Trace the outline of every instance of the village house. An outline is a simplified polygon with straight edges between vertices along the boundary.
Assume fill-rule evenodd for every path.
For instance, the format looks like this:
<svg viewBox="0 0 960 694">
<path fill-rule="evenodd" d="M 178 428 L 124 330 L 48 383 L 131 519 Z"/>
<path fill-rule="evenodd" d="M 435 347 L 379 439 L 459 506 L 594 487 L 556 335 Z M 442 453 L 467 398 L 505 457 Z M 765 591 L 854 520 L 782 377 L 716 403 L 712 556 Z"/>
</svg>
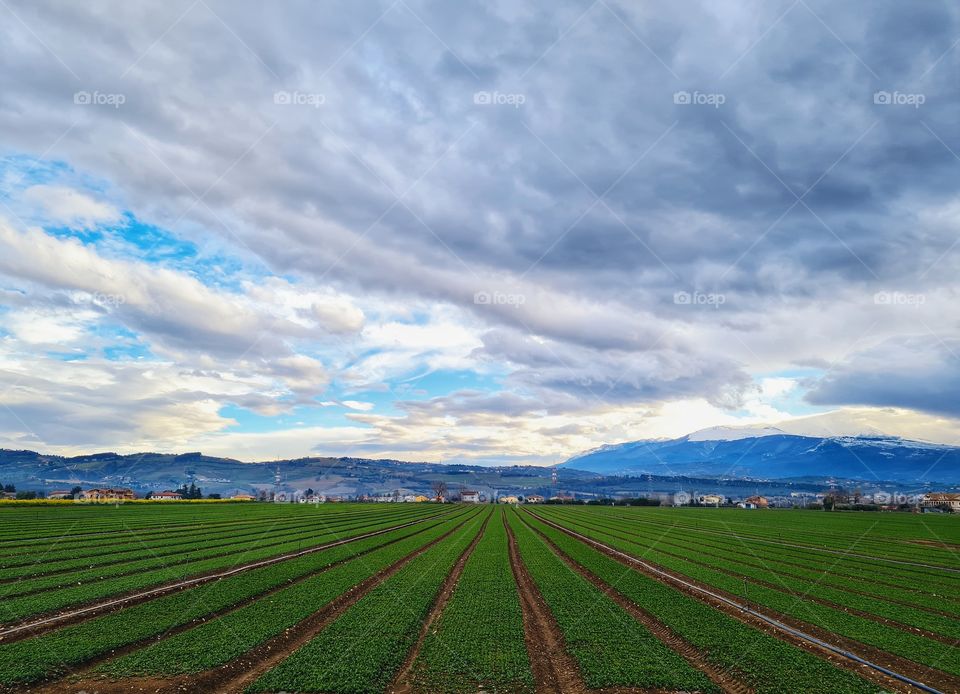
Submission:
<svg viewBox="0 0 960 694">
<path fill-rule="evenodd" d="M 507 496 L 502 496 L 497 499 L 498 503 L 511 504 L 519 504 L 519 497 L 512 495 L 505 495 Z"/>
<path fill-rule="evenodd" d="M 85 501 L 107 501 L 109 502 L 131 500 L 136 499 L 136 495 L 131 489 L 125 488 L 93 488 L 80 493 L 79 499 Z"/>
<path fill-rule="evenodd" d="M 938 509 L 942 511 L 956 512 L 960 512 L 960 493 L 940 493 L 929 493 L 924 495 L 920 503 L 924 509 Z"/>
<path fill-rule="evenodd" d="M 151 494 L 151 499 L 163 501 L 173 501 L 182 499 L 182 495 L 178 492 L 168 490 L 162 491 Z"/>
<path fill-rule="evenodd" d="M 473 490 L 463 490 L 460 494 L 460 498 L 461 502 L 468 503 L 480 503 L 480 492 Z"/>
<path fill-rule="evenodd" d="M 544 503 L 544 497 L 539 495 L 529 495 L 525 497 L 525 503 L 532 504 L 540 504 Z"/>
<path fill-rule="evenodd" d="M 723 496 L 712 494 L 708 494 L 702 495 L 697 500 L 700 505 L 711 506 L 718 506 L 724 503 L 725 500 Z"/>
<path fill-rule="evenodd" d="M 769 501 L 763 496 L 752 496 L 745 499 L 741 504 L 737 504 L 742 508 L 748 509 L 769 508 Z"/>
</svg>

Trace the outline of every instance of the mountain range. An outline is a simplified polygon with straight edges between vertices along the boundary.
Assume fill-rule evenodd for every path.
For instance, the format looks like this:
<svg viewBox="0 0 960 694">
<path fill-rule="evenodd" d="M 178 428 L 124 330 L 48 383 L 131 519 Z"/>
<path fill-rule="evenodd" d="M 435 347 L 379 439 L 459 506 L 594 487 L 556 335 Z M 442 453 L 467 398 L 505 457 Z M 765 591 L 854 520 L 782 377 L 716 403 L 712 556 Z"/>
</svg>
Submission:
<svg viewBox="0 0 960 694">
<path fill-rule="evenodd" d="M 827 478 L 859 479 L 870 482 L 885 480 L 909 483 L 928 482 L 960 483 L 960 447 L 910 440 L 875 432 L 868 432 L 855 435 L 814 435 L 789 433 L 779 426 L 756 427 L 712 427 L 674 439 L 641 440 L 599 447 L 568 459 L 561 466 L 606 475 L 654 475 L 707 477 L 722 479 L 739 478 L 768 479 Z"/>
</svg>

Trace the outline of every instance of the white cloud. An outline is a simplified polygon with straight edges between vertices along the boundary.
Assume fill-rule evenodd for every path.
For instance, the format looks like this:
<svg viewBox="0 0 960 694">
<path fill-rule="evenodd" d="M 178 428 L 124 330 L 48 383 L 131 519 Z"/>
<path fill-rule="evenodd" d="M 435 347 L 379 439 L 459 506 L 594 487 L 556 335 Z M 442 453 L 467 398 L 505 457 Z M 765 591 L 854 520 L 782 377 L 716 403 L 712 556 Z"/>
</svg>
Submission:
<svg viewBox="0 0 960 694">
<path fill-rule="evenodd" d="M 76 229 L 90 229 L 102 224 L 118 222 L 122 217 L 119 211 L 112 205 L 96 200 L 85 194 L 69 187 L 52 185 L 36 185 L 24 190 L 23 197 L 26 201 L 40 206 L 48 219 L 53 223 Z"/>
</svg>

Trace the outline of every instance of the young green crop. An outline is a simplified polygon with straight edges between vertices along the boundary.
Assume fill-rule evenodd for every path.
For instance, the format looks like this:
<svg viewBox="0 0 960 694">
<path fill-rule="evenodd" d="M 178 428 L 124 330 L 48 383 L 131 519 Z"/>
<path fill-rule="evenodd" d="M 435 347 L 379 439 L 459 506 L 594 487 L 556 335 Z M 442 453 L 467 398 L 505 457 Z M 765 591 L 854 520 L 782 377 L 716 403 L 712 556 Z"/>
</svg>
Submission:
<svg viewBox="0 0 960 694">
<path fill-rule="evenodd" d="M 591 688 L 622 686 L 691 691 L 718 691 L 717 687 L 701 672 L 695 669 L 679 655 L 661 642 L 608 597 L 573 571 L 511 511 L 509 520 L 524 563 L 562 630 L 568 649 L 578 663 L 586 684 Z"/>
<path fill-rule="evenodd" d="M 223 616 L 158 642 L 148 647 L 103 665 L 97 670 L 115 676 L 150 675 L 173 675 L 206 670 L 226 663 L 305 619 L 353 587 L 452 529 L 453 522 L 446 522 L 318 574 Z M 457 520 L 465 520 L 461 514 Z"/>
<path fill-rule="evenodd" d="M 474 539 L 489 511 L 484 509 L 483 514 L 416 558 L 358 602 L 311 641 L 251 685 L 248 691 L 286 691 L 346 693 L 384 691 L 416 641 L 420 627 L 449 571 Z"/>
<path fill-rule="evenodd" d="M 533 679 L 524 639 L 523 618 L 516 584 L 510 565 L 507 536 L 503 521 L 503 508 L 491 518 L 485 533 L 467 562 L 450 599 L 438 621 L 427 635 L 413 670 L 413 678 L 419 690 L 433 692 L 474 692 L 479 690 L 521 692 L 533 690 Z"/>
<path fill-rule="evenodd" d="M 8 622 L 22 620 L 28 617 L 139 589 L 150 587 L 219 569 L 225 569 L 244 563 L 297 551 L 329 542 L 397 525 L 396 518 L 384 523 L 380 518 L 353 522 L 343 526 L 331 525 L 329 530 L 311 532 L 299 537 L 275 543 L 264 542 L 260 545 L 253 545 L 241 552 L 192 562 L 185 564 L 162 565 L 154 570 L 84 583 L 3 600 L 0 604 L 0 620 Z"/>
<path fill-rule="evenodd" d="M 802 599 L 797 595 L 753 583 L 749 587 L 749 600 L 753 603 L 816 625 L 829 631 L 878 648 L 953 675 L 960 675 L 960 652 L 950 644 L 934 640 L 830 607 Z M 667 554 L 651 544 L 638 542 L 565 518 L 564 524 L 588 536 L 631 554 L 642 555 L 644 559 L 735 595 L 743 593 L 743 578 L 732 576 L 709 567 L 709 563 L 717 558 L 698 554 L 702 561 L 696 562 Z M 751 572 L 746 566 L 741 572 L 749 576 Z"/>
<path fill-rule="evenodd" d="M 128 608 L 44 635 L 8 644 L 0 644 L 0 685 L 19 685 L 62 673 L 66 669 L 119 648 L 163 633 L 255 597 L 288 582 L 325 569 L 331 565 L 414 533 L 428 531 L 443 523 L 459 522 L 446 514 L 439 519 L 328 549 L 265 567 L 254 569 Z"/>
<path fill-rule="evenodd" d="M 786 691 L 875 692 L 878 687 L 811 654 L 742 623 L 706 604 L 686 595 L 671 587 L 626 567 L 580 541 L 550 527 L 527 514 L 523 519 L 558 546 L 566 555 L 617 590 L 700 650 L 709 662 L 744 679 L 758 692 L 776 693 Z"/>
</svg>

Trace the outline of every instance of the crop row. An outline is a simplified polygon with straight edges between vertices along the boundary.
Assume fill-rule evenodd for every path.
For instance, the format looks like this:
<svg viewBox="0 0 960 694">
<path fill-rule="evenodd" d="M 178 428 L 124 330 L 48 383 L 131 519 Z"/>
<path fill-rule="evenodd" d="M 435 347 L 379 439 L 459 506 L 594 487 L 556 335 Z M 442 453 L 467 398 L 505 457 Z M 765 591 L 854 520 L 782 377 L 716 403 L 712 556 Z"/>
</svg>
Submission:
<svg viewBox="0 0 960 694">
<path fill-rule="evenodd" d="M 420 627 L 449 571 L 475 538 L 490 511 L 485 509 L 481 515 L 413 560 L 355 604 L 311 641 L 254 682 L 247 691 L 295 691 L 354 692 L 384 691 L 395 675 L 417 638 Z"/>
<path fill-rule="evenodd" d="M 468 560 L 452 594 L 438 621 L 426 637 L 414 666 L 413 677 L 419 689 L 432 692 L 518 691 L 533 691 L 533 678 L 524 640 L 523 616 L 507 549 L 507 535 L 503 520 L 504 509 L 494 513 L 482 538 Z"/>
<path fill-rule="evenodd" d="M 370 517 L 369 522 L 343 530 L 339 529 L 325 533 L 311 533 L 306 541 L 302 538 L 261 546 L 255 546 L 241 552 L 180 565 L 164 566 L 156 570 L 110 578 L 0 601 L 0 618 L 8 622 L 15 622 L 29 617 L 111 596 L 149 587 L 180 579 L 279 555 L 386 528 L 397 525 L 396 521 L 377 522 Z"/>
<path fill-rule="evenodd" d="M 306 547 L 312 545 L 319 534 L 329 537 L 333 533 L 347 533 L 370 524 L 369 516 L 335 523 L 324 524 L 323 528 L 299 525 L 292 528 L 276 529 L 270 526 L 261 527 L 255 532 L 230 542 L 208 544 L 205 540 L 199 539 L 173 553 L 157 553 L 147 550 L 139 559 L 92 565 L 85 563 L 81 568 L 23 579 L 0 586 L 0 599 L 7 599 L 78 584 L 157 569 L 168 570 L 179 567 L 185 571 L 179 575 L 189 575 L 192 562 L 206 562 L 227 555 L 235 559 L 248 549 L 269 547 L 292 542 L 303 542 Z M 377 521 L 390 524 L 399 524 L 401 516 L 386 515 Z M 110 553 L 105 551 L 104 556 L 109 557 Z"/>
<path fill-rule="evenodd" d="M 749 586 L 749 602 L 818 626 L 829 631 L 954 675 L 960 675 L 960 653 L 949 644 L 939 642 L 852 614 L 804 599 L 804 595 L 787 593 L 754 583 Z M 743 595 L 743 580 L 692 561 L 675 557 L 659 551 L 653 543 L 639 543 L 564 517 L 563 524 L 611 546 L 692 578 L 735 595 Z M 701 554 L 702 561 L 707 562 L 715 559 Z"/>
<path fill-rule="evenodd" d="M 167 632 L 172 629 L 203 619 L 274 589 L 391 542 L 425 532 L 434 532 L 443 524 L 457 523 L 460 513 L 350 543 L 265 567 L 254 569 L 99 617 L 43 635 L 17 642 L 0 645 L 0 685 L 17 685 L 64 673 L 68 669 L 117 649 Z"/>
<path fill-rule="evenodd" d="M 302 621 L 356 585 L 380 572 L 453 528 L 455 524 L 465 520 L 461 513 L 456 519 L 435 525 L 426 530 L 310 577 L 229 613 L 101 666 L 98 670 L 119 677 L 138 675 L 172 675 L 202 671 L 224 664 Z"/>
<path fill-rule="evenodd" d="M 706 534 L 702 531 L 671 525 L 669 538 L 683 538 L 685 542 L 699 544 L 709 551 L 740 555 L 762 556 L 767 559 L 793 564 L 818 565 L 825 561 L 830 564 L 833 573 L 870 581 L 876 579 L 877 584 L 888 586 L 892 583 L 915 592 L 924 591 L 940 598 L 947 592 L 955 591 L 957 574 L 927 568 L 884 563 L 879 561 L 841 554 L 828 556 L 814 550 L 756 541 L 739 535 Z M 664 525 L 646 521 L 638 522 L 628 516 L 588 513 L 579 515 L 607 527 L 616 527 L 653 538 L 663 538 Z M 830 546 L 836 550 L 853 552 L 860 549 L 859 538 L 854 537 Z M 772 526 L 791 513 L 781 512 L 764 515 Z"/>
<path fill-rule="evenodd" d="M 64 549 L 87 548 L 101 544 L 106 539 L 148 539 L 219 527 L 227 528 L 252 522 L 263 523 L 278 522 L 318 515 L 327 518 L 377 513 L 377 509 L 367 505 L 345 504 L 324 505 L 322 513 L 317 515 L 317 506 L 294 504 L 193 504 L 169 503 L 152 506 L 136 505 L 42 506 L 29 509 L 29 524 L 23 513 L 26 509 L 0 508 L 0 527 L 8 539 L 0 543 L 0 558 L 16 557 L 25 549 L 51 556 Z M 145 522 L 141 515 L 151 517 L 150 522 Z M 407 510 L 402 506 L 395 511 Z"/>
<path fill-rule="evenodd" d="M 105 535 L 88 544 L 66 541 L 42 554 L 44 558 L 39 564 L 33 552 L 5 558 L 0 564 L 0 580 L 56 572 L 87 564 L 103 564 L 125 561 L 132 557 L 148 553 L 158 556 L 175 552 L 186 546 L 195 545 L 216 546 L 224 540 L 233 540 L 263 533 L 266 527 L 275 532 L 301 528 L 315 528 L 331 523 L 341 523 L 366 516 L 356 514 L 339 516 L 321 521 L 312 514 L 305 514 L 297 517 L 270 519 L 254 518 L 242 523 L 191 528 L 183 527 L 162 535 L 157 534 L 150 537 L 117 533 Z M 109 546 L 111 551 L 104 553 L 104 546 Z"/>
<path fill-rule="evenodd" d="M 560 627 L 568 650 L 576 660 L 587 686 L 591 689 L 622 686 L 691 691 L 717 691 L 716 686 L 701 672 L 695 669 L 679 655 L 664 644 L 608 597 L 572 570 L 512 512 L 509 521 L 524 564 Z"/>
<path fill-rule="evenodd" d="M 583 543 L 542 523 L 525 513 L 522 519 L 552 542 L 566 555 L 640 607 L 700 651 L 711 664 L 744 680 L 758 693 L 793 691 L 876 692 L 875 686 L 804 651 L 744 624 L 715 609 L 672 588 L 632 570 Z"/>
<path fill-rule="evenodd" d="M 249 527 L 262 527 L 275 524 L 279 527 L 295 524 L 317 525 L 351 518 L 376 517 L 376 510 L 368 506 L 349 506 L 350 510 L 339 510 L 332 513 L 325 507 L 322 512 L 313 511 L 316 507 L 264 504 L 230 505 L 235 513 L 232 520 L 213 523 L 196 515 L 192 508 L 183 504 L 171 504 L 163 508 L 169 517 L 170 524 L 147 529 L 124 525 L 118 529 L 85 536 L 73 536 L 66 533 L 43 541 L 29 540 L 32 536 L 28 529 L 20 529 L 20 537 L 28 538 L 26 546 L 8 546 L 0 549 L 0 561 L 4 567 L 34 562 L 39 555 L 47 562 L 101 553 L 105 544 L 119 549 L 158 542 L 173 541 L 195 534 L 204 535 L 211 532 L 237 530 Z M 47 520 L 46 530 L 51 530 L 57 525 L 55 509 L 42 508 Z M 423 512 L 419 507 L 398 507 L 391 510 L 395 513 L 412 513 Z M 274 512 L 274 508 L 291 510 Z M 194 522 L 177 522 L 191 518 Z M 259 511 L 264 507 L 268 512 Z"/>
<path fill-rule="evenodd" d="M 836 561 L 830 563 L 826 572 L 820 563 L 799 566 L 793 562 L 785 562 L 761 548 L 744 552 L 738 547 L 721 546 L 706 544 L 672 529 L 667 534 L 662 530 L 658 533 L 631 532 L 612 521 L 601 522 L 592 520 L 583 521 L 588 525 L 625 539 L 654 543 L 663 553 L 696 561 L 707 561 L 711 566 L 738 576 L 747 576 L 774 584 L 789 591 L 813 596 L 955 638 L 960 637 L 960 621 L 918 608 L 933 610 L 951 610 L 960 615 L 960 606 L 934 593 L 918 593 L 888 585 L 881 585 L 871 582 L 870 577 L 862 574 L 856 577 L 836 572 Z M 953 589 L 960 588 L 960 581 L 954 581 Z"/>
<path fill-rule="evenodd" d="M 814 550 L 839 546 L 848 547 L 856 543 L 857 553 L 869 555 L 881 560 L 890 558 L 960 568 L 960 562 L 949 546 L 941 545 L 941 541 L 948 543 L 960 543 L 960 533 L 950 519 L 926 517 L 922 519 L 903 514 L 847 513 L 818 513 L 779 511 L 765 511 L 758 514 L 729 509 L 682 509 L 620 508 L 615 510 L 615 515 L 657 525 L 671 524 L 703 534 L 732 537 L 750 541 L 780 544 L 789 548 L 799 545 Z M 917 539 L 924 539 L 930 543 L 918 544 Z"/>
</svg>

